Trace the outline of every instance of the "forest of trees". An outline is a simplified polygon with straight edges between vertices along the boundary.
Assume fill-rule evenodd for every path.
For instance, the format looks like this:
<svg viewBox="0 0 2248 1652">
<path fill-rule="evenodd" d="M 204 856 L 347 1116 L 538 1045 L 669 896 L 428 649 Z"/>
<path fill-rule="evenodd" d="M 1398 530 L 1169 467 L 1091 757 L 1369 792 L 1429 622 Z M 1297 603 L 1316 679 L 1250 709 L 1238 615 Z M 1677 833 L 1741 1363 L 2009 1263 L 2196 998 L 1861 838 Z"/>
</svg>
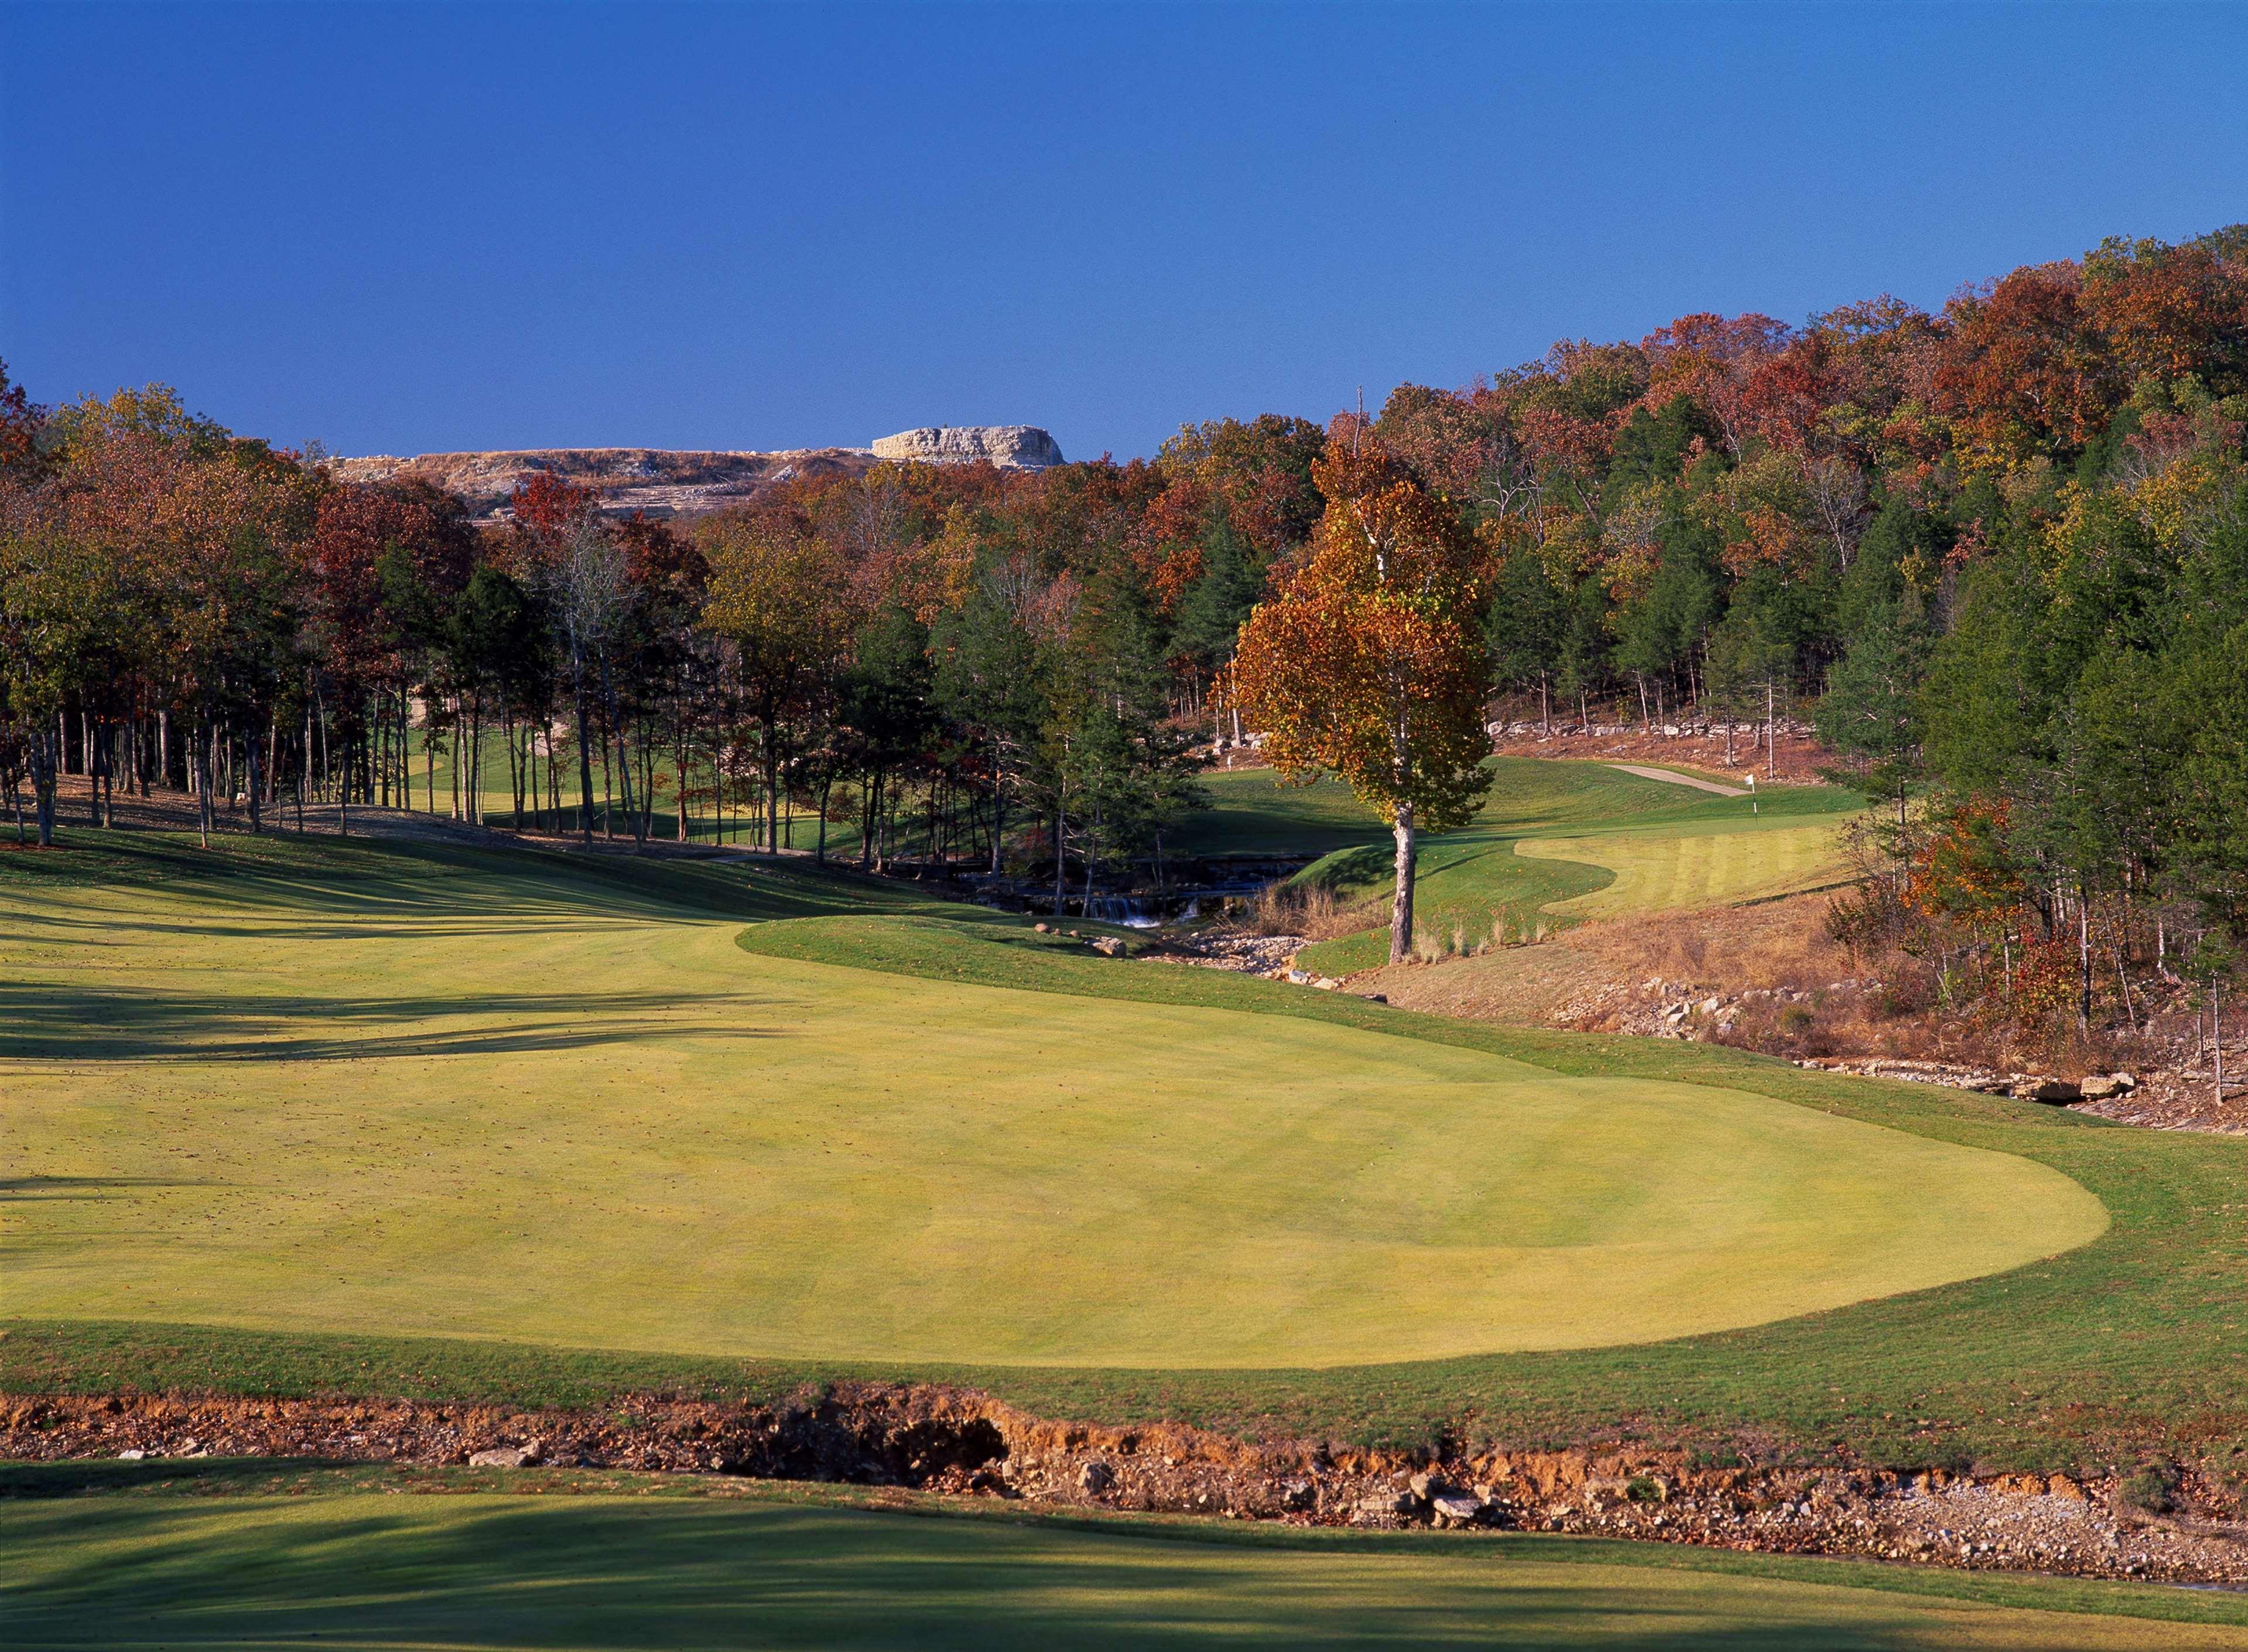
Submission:
<svg viewBox="0 0 2248 1652">
<path fill-rule="evenodd" d="M 1185 428 L 1151 460 L 1021 472 L 881 464 L 863 476 L 789 483 L 753 504 L 682 524 L 603 514 L 599 500 L 540 477 L 495 526 L 425 487 L 337 483 L 319 463 L 218 428 L 161 387 L 42 409 L 0 378 L 0 767 L 24 833 L 49 840 L 58 773 L 91 774 L 90 819 L 117 788 L 181 787 L 251 824 L 319 800 L 476 813 L 476 789 L 433 793 L 435 751 L 504 752 L 518 824 L 776 840 L 783 811 L 853 824 L 853 853 L 1007 868 L 1073 895 L 1160 853 L 1164 827 L 1195 800 L 1196 751 L 1239 733 L 1230 673 L 1244 621 L 1312 565 L 1328 505 L 1313 468 L 1337 440 L 1370 446 L 1477 562 L 1456 582 L 1485 642 L 1485 685 L 1544 722 L 1758 720 L 1772 704 L 1808 718 L 1859 785 L 1894 804 L 1895 876 L 1857 912 L 1863 924 L 1912 927 L 1953 990 L 2082 1017 L 2097 992 L 2130 1006 L 2134 970 L 2224 969 L 2248 905 L 2248 225 L 2177 244 L 2125 241 L 1963 290 L 1936 314 L 1882 297 L 1790 325 L 1763 316 L 1687 315 L 1633 343 L 1563 342 L 1540 360 L 1456 390 L 1401 386 L 1374 419 L 1219 421 Z"/>
</svg>

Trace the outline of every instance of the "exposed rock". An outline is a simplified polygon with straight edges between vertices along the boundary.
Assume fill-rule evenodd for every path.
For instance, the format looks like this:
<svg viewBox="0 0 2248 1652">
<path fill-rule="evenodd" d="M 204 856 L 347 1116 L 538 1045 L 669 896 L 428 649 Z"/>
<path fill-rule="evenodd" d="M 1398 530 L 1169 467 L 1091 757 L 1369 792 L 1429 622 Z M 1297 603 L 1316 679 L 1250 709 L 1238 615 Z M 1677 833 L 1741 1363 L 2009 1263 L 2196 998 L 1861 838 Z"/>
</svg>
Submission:
<svg viewBox="0 0 2248 1652">
<path fill-rule="evenodd" d="M 529 1447 L 512 1446 L 490 1449 L 472 1453 L 468 1459 L 469 1465 L 476 1467 L 519 1468 L 536 1465 L 539 1460 L 538 1452 Z"/>
<path fill-rule="evenodd" d="M 1013 425 L 991 427 L 942 427 L 917 428 L 878 439 L 871 445 L 874 456 L 885 460 L 937 463 L 988 463 L 1006 469 L 1039 470 L 1064 463 L 1062 454 L 1049 433 L 1036 427 Z"/>
<path fill-rule="evenodd" d="M 1484 1500 L 1469 1494 L 1458 1492 L 1442 1492 L 1430 1498 L 1432 1518 L 1440 1525 L 1465 1525 L 1476 1522 L 1483 1511 Z"/>
<path fill-rule="evenodd" d="M 1123 956 L 1126 949 L 1124 943 L 1118 937 L 1095 937 L 1091 943 L 1093 949 L 1104 956 L 1116 957 Z"/>
<path fill-rule="evenodd" d="M 2112 1471 L 2088 1481 L 2018 1471 L 1970 1476 L 1933 1467 L 1896 1470 L 1847 1462 L 1756 1461 L 1753 1447 L 1720 1465 L 1701 1452 L 1638 1443 L 1564 1450 L 1347 1448 L 1308 1440 L 1253 1442 L 1165 1422 L 1112 1426 L 1038 1418 L 973 1390 L 840 1381 L 764 1403 L 641 1397 L 579 1413 L 394 1400 L 228 1400 L 167 1396 L 0 1395 L 0 1459 L 53 1463 L 72 1458 L 165 1458 L 151 1469 L 178 1478 L 195 1471 L 177 1459 L 186 1440 L 207 1443 L 216 1457 L 316 1458 L 432 1467 L 494 1457 L 644 1473 L 736 1474 L 1002 1498 L 1057 1509 L 1088 1505 L 1398 1530 L 1422 1521 L 1478 1532 L 1498 1529 L 1710 1545 L 1729 1549 L 1907 1559 L 1967 1569 L 2047 1572 L 2237 1586 L 2248 1582 L 2248 1555 L 2218 1459 L 2180 1457 L 2159 1491 L 2175 1511 L 2150 1516 L 2148 1498 Z"/>
<path fill-rule="evenodd" d="M 2083 1099 L 2080 1087 L 2075 1082 L 2053 1079 L 2039 1079 L 2015 1088 L 2015 1096 L 2052 1105 L 2066 1105 Z"/>
<path fill-rule="evenodd" d="M 782 451 L 684 451 L 626 448 L 490 451 L 332 458 L 327 469 L 339 482 L 370 483 L 399 477 L 418 479 L 462 496 L 479 520 L 504 519 L 514 489 L 537 474 L 547 473 L 600 494 L 604 509 L 617 512 L 643 511 L 654 517 L 700 514 L 749 501 L 795 477 L 861 474 L 874 463 L 874 455 L 857 449 L 825 449 Z"/>
<path fill-rule="evenodd" d="M 1417 1509 L 1417 1502 L 1409 1492 L 1397 1491 L 1379 1494 L 1361 1498 L 1351 1506 L 1354 1520 L 1387 1520 L 1411 1515 Z"/>
</svg>

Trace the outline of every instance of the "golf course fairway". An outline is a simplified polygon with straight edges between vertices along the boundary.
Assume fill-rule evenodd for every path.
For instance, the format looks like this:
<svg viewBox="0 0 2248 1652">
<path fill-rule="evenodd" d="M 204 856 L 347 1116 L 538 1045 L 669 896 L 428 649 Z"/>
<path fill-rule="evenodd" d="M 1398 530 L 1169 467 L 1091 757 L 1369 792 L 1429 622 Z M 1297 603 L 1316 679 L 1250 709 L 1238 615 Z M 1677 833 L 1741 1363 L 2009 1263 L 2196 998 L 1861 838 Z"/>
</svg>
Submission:
<svg viewBox="0 0 2248 1652">
<path fill-rule="evenodd" d="M 162 1495 L 15 1498 L 0 1506 L 0 1628 L 16 1645 L 407 1649 L 929 1648 L 1421 1648 L 1652 1649 L 1769 1648 L 1995 1652 L 2176 1651 L 2248 1645 L 2243 1628 L 2161 1618 L 2227 1614 L 2224 1599 L 2054 1580 L 1921 1578 L 1895 1567 L 1764 1560 L 1536 1539 L 1220 1537 L 1151 1524 L 1102 1526 L 863 1511 L 809 1495 L 654 1500 L 643 1495 L 394 1496 L 362 1492 L 280 1497 Z"/>
<path fill-rule="evenodd" d="M 752 952 L 737 943 L 746 922 L 812 932 L 833 917 L 968 951 L 1031 938 L 1017 922 L 805 874 L 525 852 L 277 843 L 210 855 L 153 839 L 113 848 L 99 877 L 16 876 L 0 886 L 0 1082 L 10 1106 L 7 1312 L 17 1316 L 494 1337 L 570 1346 L 805 1359 L 1163 1368 L 1316 1367 L 1640 1342 L 1759 1323 L 2009 1269 L 2096 1237 L 2108 1214 L 2077 1182 L 2035 1163 L 1707 1085 L 1575 1076 L 1415 1037 L 1257 1011 L 1297 988 L 1217 982 L 1244 1008 L 1155 1004 L 942 980 Z"/>
</svg>

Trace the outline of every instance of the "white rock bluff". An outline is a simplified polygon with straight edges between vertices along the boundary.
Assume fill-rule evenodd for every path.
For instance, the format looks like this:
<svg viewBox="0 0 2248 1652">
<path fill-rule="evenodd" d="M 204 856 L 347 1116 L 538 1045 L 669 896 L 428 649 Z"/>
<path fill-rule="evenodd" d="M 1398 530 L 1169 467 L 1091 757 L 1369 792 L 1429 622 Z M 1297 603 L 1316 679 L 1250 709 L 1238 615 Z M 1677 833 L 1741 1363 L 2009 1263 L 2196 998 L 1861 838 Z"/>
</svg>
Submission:
<svg viewBox="0 0 2248 1652">
<path fill-rule="evenodd" d="M 870 451 L 879 459 L 937 463 L 988 462 L 1002 468 L 1038 470 L 1064 463 L 1062 453 L 1050 434 L 1038 427 L 1014 426 L 922 428 L 874 440 Z"/>
</svg>

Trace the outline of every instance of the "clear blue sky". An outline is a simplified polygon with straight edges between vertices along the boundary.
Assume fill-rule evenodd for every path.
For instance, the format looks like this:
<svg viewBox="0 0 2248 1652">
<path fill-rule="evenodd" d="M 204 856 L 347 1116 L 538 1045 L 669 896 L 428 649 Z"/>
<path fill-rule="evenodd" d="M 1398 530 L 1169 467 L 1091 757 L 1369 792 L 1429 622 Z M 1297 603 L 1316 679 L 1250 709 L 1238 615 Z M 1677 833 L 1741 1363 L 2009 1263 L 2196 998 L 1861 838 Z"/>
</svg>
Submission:
<svg viewBox="0 0 2248 1652">
<path fill-rule="evenodd" d="M 1558 336 L 1635 337 L 1681 312 L 1761 310 L 1789 319 L 1884 289 L 1934 305 L 1963 280 L 2085 249 L 2109 232 L 2177 238 L 2248 216 L 2248 10 L 2212 6 L 1603 7 L 784 5 L 107 6 L 0 3 L 0 355 L 39 400 L 161 379 L 235 428 L 347 453 L 600 443 L 747 448 L 857 443 L 917 423 L 1043 423 L 1072 456 L 1146 454 L 1182 421 L 1274 409 L 1319 418 L 1406 379 L 1450 385 L 1536 355 Z"/>
</svg>

